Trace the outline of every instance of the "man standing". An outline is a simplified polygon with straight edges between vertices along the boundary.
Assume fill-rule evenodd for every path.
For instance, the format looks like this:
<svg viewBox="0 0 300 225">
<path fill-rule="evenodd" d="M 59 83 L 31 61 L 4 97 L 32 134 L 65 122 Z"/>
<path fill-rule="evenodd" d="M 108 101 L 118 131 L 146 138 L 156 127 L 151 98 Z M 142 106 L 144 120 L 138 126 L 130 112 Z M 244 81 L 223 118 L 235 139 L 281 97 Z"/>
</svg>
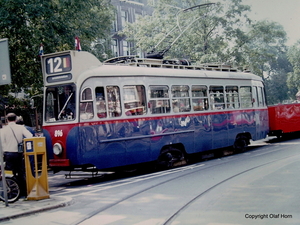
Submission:
<svg viewBox="0 0 300 225">
<path fill-rule="evenodd" d="M 23 154 L 18 152 L 18 144 L 22 142 L 24 137 L 29 138 L 33 136 L 25 127 L 17 124 L 16 123 L 17 116 L 13 113 L 9 113 L 7 116 L 8 125 L 3 128 L 1 132 L 1 136 L 2 144 L 4 155 L 4 160 L 6 163 L 6 167 L 4 167 L 8 170 L 12 170 L 14 175 L 14 177 L 15 175 L 20 183 L 21 189 L 22 190 L 26 190 L 25 177 L 24 167 Z"/>
</svg>

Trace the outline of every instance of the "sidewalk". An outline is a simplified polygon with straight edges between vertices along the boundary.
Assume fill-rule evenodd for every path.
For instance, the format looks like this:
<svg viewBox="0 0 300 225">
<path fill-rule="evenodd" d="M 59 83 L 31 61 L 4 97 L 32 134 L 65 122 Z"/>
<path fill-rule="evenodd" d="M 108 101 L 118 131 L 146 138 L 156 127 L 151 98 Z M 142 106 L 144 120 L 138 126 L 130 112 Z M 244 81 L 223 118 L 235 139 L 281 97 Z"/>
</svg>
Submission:
<svg viewBox="0 0 300 225">
<path fill-rule="evenodd" d="M 36 200 L 32 200 L 30 201 L 23 198 L 20 199 L 14 203 L 9 203 L 7 207 L 5 206 L 5 202 L 0 202 L 0 222 L 3 221 L 31 214 L 40 212 L 70 205 L 72 203 L 72 199 L 69 197 L 64 197 L 50 196 L 50 198 L 48 199 Z"/>
</svg>

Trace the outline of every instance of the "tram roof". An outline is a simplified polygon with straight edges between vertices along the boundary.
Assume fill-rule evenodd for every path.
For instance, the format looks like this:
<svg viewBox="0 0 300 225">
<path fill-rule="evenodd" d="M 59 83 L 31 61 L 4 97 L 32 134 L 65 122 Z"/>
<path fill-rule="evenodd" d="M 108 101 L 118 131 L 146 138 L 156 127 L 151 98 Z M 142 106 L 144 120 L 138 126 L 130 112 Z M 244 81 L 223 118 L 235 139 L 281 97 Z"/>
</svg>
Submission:
<svg viewBox="0 0 300 225">
<path fill-rule="evenodd" d="M 150 64 L 146 65 L 145 63 L 140 64 L 138 63 L 130 63 L 126 64 L 104 64 L 96 68 L 91 69 L 83 73 L 82 76 L 86 78 L 88 76 L 103 76 L 105 77 L 110 76 L 114 77 L 133 76 L 140 76 L 163 77 L 176 77 L 180 78 L 185 77 L 196 78 L 219 79 L 238 79 L 253 80 L 257 80 L 262 81 L 261 77 L 248 72 L 243 72 L 235 70 L 225 68 L 212 68 L 207 66 L 206 68 L 197 66 L 172 65 L 158 64 Z"/>
<path fill-rule="evenodd" d="M 89 77 L 121 77 L 130 76 L 161 77 L 196 78 L 219 79 L 227 79 L 254 80 L 261 81 L 262 78 L 251 73 L 238 71 L 238 70 L 225 65 L 210 64 L 206 64 L 198 66 L 184 65 L 178 64 L 176 60 L 168 60 L 146 59 L 139 58 L 132 56 L 127 56 L 110 59 L 102 63 L 93 55 L 87 52 L 79 52 L 71 50 L 73 51 L 67 51 L 44 55 L 42 58 L 42 63 L 44 78 L 46 83 L 51 84 L 75 82 L 82 82 Z M 58 68 L 56 63 L 61 61 L 62 66 L 64 62 L 66 71 L 59 72 L 53 71 Z M 68 60 L 71 60 L 70 65 L 68 68 Z"/>
</svg>

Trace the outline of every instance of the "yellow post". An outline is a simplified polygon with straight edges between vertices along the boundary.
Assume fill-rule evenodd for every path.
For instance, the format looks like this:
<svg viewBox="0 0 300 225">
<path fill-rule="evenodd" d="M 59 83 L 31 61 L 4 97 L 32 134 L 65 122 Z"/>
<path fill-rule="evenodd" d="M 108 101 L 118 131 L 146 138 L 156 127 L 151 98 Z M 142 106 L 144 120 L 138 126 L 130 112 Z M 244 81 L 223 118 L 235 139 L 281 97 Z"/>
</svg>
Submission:
<svg viewBox="0 0 300 225">
<path fill-rule="evenodd" d="M 27 196 L 27 200 L 39 200 L 49 198 L 48 173 L 47 169 L 46 146 L 45 137 L 35 137 L 31 138 L 24 138 L 24 152 L 25 162 L 26 174 Z"/>
</svg>

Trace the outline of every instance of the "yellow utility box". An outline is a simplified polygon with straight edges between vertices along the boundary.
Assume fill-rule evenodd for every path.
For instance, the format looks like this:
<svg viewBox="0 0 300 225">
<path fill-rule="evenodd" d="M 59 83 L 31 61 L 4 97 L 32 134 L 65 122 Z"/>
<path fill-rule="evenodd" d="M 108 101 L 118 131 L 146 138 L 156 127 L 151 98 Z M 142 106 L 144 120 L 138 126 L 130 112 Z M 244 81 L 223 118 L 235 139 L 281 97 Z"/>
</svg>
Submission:
<svg viewBox="0 0 300 225">
<path fill-rule="evenodd" d="M 24 138 L 24 152 L 25 162 L 26 174 L 27 196 L 27 200 L 39 200 L 49 198 L 48 173 L 47 168 L 46 145 L 45 137 L 35 137 L 31 138 Z"/>
</svg>

